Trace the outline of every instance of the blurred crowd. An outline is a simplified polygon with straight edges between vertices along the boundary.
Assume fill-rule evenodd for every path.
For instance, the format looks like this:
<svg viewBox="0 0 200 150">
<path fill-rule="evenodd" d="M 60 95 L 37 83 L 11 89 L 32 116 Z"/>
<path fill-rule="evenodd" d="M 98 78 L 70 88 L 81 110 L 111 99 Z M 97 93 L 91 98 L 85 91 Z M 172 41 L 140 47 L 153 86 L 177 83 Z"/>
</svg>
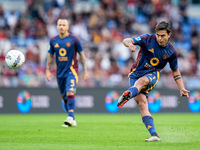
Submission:
<svg viewBox="0 0 200 150">
<path fill-rule="evenodd" d="M 0 4 L 0 87 L 17 87 L 21 86 L 30 87 L 57 87 L 55 72 L 55 65 L 52 66 L 52 71 L 54 75 L 52 82 L 48 82 L 45 77 L 46 58 L 49 45 L 49 39 L 57 35 L 56 22 L 59 17 L 66 17 L 70 23 L 70 32 L 79 38 L 83 45 L 85 54 L 87 59 L 87 65 L 90 77 L 87 82 L 80 79 L 78 87 L 84 86 L 89 87 L 128 87 L 128 76 L 132 64 L 136 59 L 139 46 L 135 53 L 130 53 L 128 48 L 123 45 L 122 40 L 127 37 L 132 37 L 147 33 L 150 34 L 154 33 L 154 28 L 156 24 L 162 20 L 171 22 L 172 26 L 172 35 L 169 40 L 174 44 L 177 51 L 179 68 L 182 74 L 185 85 L 189 89 L 200 89 L 200 18 L 195 18 L 188 15 L 187 11 L 188 5 L 186 0 L 180 0 L 176 7 L 171 0 L 81 0 L 26 0 L 26 11 L 14 10 L 16 11 L 5 10 Z M 26 57 L 26 62 L 20 69 L 16 70 L 8 68 L 4 61 L 6 53 L 12 49 L 17 49 L 22 51 Z M 161 77 L 157 87 L 160 88 L 178 88 L 171 74 L 169 65 L 161 73 Z M 80 64 L 79 75 L 81 75 L 82 69 Z"/>
</svg>

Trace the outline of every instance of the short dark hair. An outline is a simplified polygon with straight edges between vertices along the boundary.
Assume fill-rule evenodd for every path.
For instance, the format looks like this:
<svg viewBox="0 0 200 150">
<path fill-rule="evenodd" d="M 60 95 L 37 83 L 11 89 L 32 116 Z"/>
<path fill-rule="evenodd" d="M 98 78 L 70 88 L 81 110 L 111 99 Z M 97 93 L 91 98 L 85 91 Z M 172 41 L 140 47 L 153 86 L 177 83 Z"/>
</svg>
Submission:
<svg viewBox="0 0 200 150">
<path fill-rule="evenodd" d="M 61 17 L 57 19 L 56 23 L 57 25 L 58 20 L 62 19 L 60 20 L 66 20 L 68 22 L 69 26 L 70 24 L 69 20 L 65 17 Z"/>
<path fill-rule="evenodd" d="M 171 24 L 167 22 L 163 21 L 161 21 L 161 22 L 157 24 L 155 28 L 155 32 L 161 30 L 166 30 L 168 34 L 171 33 Z"/>
</svg>

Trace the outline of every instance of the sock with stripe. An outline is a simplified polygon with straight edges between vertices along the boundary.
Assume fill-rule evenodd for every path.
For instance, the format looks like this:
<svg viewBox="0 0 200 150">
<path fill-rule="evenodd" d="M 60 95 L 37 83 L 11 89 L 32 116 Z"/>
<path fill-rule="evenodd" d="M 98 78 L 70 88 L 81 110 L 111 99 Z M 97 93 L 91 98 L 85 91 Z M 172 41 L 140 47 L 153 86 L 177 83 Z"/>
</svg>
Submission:
<svg viewBox="0 0 200 150">
<path fill-rule="evenodd" d="M 139 90 L 135 87 L 131 87 L 127 90 L 130 91 L 132 93 L 131 98 L 135 97 L 136 95 L 137 97 L 138 91 Z"/>
<path fill-rule="evenodd" d="M 157 135 L 154 124 L 153 118 L 150 116 L 145 116 L 142 118 L 143 122 L 151 135 L 153 136 L 157 136 Z"/>
<path fill-rule="evenodd" d="M 75 95 L 71 96 L 67 96 L 68 101 L 67 101 L 68 115 L 68 116 L 73 118 L 75 120 L 74 112 L 75 110 Z"/>
</svg>

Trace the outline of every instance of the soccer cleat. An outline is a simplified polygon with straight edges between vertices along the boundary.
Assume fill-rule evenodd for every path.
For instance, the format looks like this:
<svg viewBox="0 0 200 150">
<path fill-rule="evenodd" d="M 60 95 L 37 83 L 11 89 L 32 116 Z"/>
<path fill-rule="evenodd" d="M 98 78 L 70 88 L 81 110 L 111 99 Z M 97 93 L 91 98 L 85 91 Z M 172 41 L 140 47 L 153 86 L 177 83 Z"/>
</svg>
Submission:
<svg viewBox="0 0 200 150">
<path fill-rule="evenodd" d="M 117 105 L 118 107 L 122 107 L 127 101 L 131 99 L 131 92 L 129 91 L 125 91 L 121 97 L 119 99 Z"/>
<path fill-rule="evenodd" d="M 70 127 L 67 125 L 63 124 L 62 127 Z"/>
<path fill-rule="evenodd" d="M 67 118 L 64 122 L 65 125 L 71 127 L 76 127 L 77 125 L 76 121 L 72 119 L 74 118 L 71 117 L 67 117 Z M 64 127 L 63 124 L 62 126 Z"/>
<path fill-rule="evenodd" d="M 159 136 L 151 136 L 150 138 L 145 140 L 145 142 L 161 142 L 161 140 Z"/>
</svg>

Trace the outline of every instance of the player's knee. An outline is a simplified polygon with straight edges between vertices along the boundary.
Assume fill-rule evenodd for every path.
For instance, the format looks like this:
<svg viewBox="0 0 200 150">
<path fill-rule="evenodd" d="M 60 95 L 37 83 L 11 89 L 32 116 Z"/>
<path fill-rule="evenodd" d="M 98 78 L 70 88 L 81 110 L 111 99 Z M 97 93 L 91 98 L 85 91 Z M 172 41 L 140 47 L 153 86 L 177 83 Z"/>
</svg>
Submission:
<svg viewBox="0 0 200 150">
<path fill-rule="evenodd" d="M 144 86 L 149 84 L 149 81 L 147 77 L 144 77 L 140 79 L 141 86 L 142 84 Z"/>
<path fill-rule="evenodd" d="M 68 100 L 75 99 L 75 94 L 73 93 L 68 95 L 67 94 L 67 98 Z"/>
<path fill-rule="evenodd" d="M 73 96 L 76 95 L 72 92 L 67 92 L 67 96 Z"/>
</svg>

